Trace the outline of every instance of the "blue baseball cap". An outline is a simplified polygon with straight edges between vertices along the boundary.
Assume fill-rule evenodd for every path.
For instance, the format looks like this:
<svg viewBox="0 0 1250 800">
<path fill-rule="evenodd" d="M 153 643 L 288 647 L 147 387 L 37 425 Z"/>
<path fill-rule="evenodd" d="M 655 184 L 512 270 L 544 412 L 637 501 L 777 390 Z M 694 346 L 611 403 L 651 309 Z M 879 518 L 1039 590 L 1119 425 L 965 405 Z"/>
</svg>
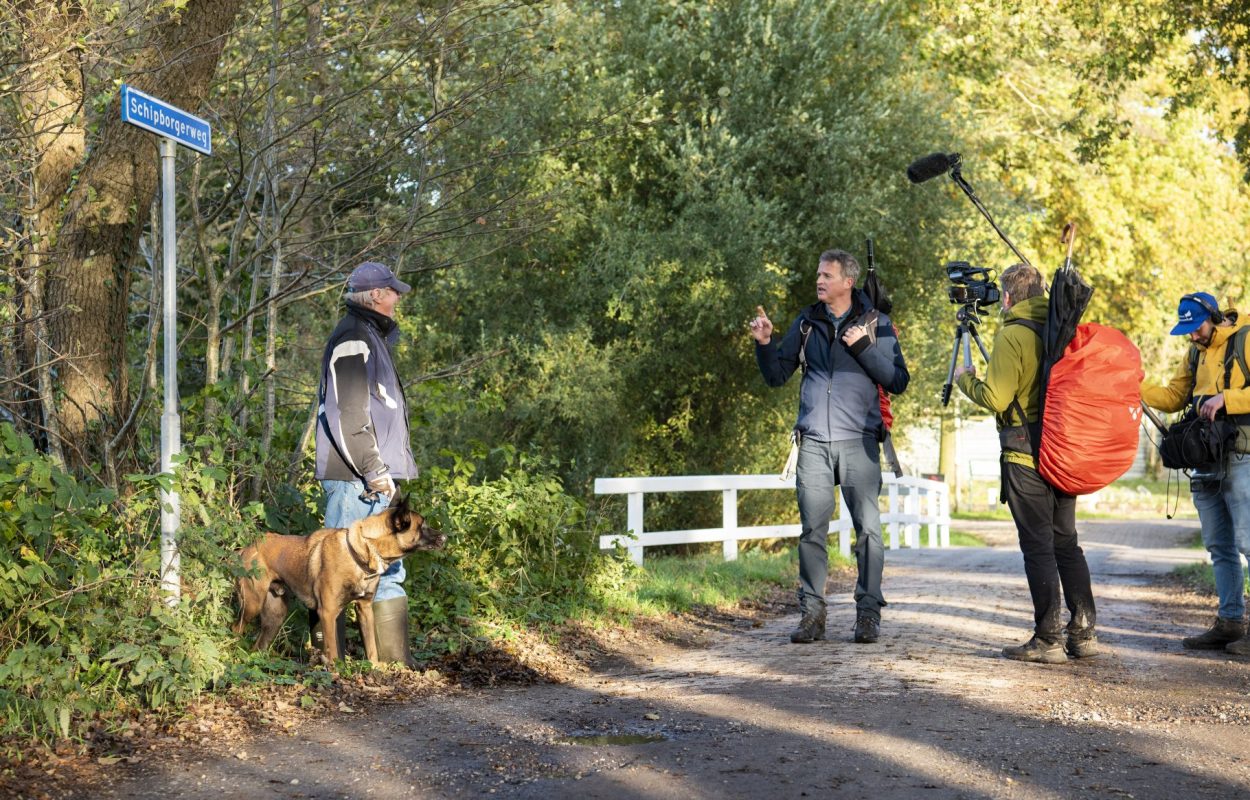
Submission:
<svg viewBox="0 0 1250 800">
<path fill-rule="evenodd" d="M 388 267 L 380 263 L 371 261 L 361 263 L 353 269 L 348 278 L 348 285 L 347 289 L 349 293 L 389 287 L 401 294 L 405 294 L 411 290 L 411 286 L 399 280 Z"/>
<path fill-rule="evenodd" d="M 1208 293 L 1197 292 L 1183 296 L 1178 305 L 1178 323 L 1171 329 L 1171 335 L 1187 335 L 1195 331 L 1212 316 L 1212 310 L 1218 310 L 1218 303 L 1214 296 Z"/>
</svg>

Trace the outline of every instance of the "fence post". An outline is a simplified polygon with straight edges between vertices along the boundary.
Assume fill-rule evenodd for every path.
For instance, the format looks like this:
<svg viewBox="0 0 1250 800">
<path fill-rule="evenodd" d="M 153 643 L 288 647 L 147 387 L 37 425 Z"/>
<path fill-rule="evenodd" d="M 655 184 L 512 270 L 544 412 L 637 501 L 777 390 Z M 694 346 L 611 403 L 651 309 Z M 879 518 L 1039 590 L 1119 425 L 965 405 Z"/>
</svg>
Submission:
<svg viewBox="0 0 1250 800">
<path fill-rule="evenodd" d="M 898 518 L 900 511 L 898 501 L 898 486 L 896 482 L 890 481 L 888 488 L 888 509 L 887 513 L 891 515 L 891 522 L 889 526 L 890 536 L 890 549 L 893 550 L 899 549 L 899 529 L 900 525 Z"/>
<path fill-rule="evenodd" d="M 644 495 L 641 491 L 627 494 L 627 528 L 637 539 L 626 548 L 632 560 L 640 567 L 643 563 L 643 546 L 640 541 L 644 531 L 643 512 L 643 501 Z"/>
<path fill-rule="evenodd" d="M 929 548 L 940 548 L 939 527 L 937 522 L 941 512 L 938 493 L 927 487 L 923 493 L 926 515 L 929 520 L 927 524 Z"/>
<path fill-rule="evenodd" d="M 724 530 L 723 551 L 724 560 L 729 561 L 737 560 L 738 554 L 737 530 L 738 526 L 737 501 L 737 489 L 727 489 L 722 491 L 723 501 L 723 519 L 722 526 Z"/>
<path fill-rule="evenodd" d="M 940 547 L 946 548 L 950 546 L 949 528 L 950 510 L 950 496 L 949 487 L 943 486 L 939 493 L 939 504 L 941 511 L 939 518 L 940 520 L 938 527 L 940 540 Z"/>
<path fill-rule="evenodd" d="M 849 558 L 851 551 L 851 539 L 854 533 L 854 525 L 849 513 L 845 496 L 839 486 L 839 505 L 838 528 L 840 536 L 839 547 L 842 556 Z"/>
<path fill-rule="evenodd" d="M 906 489 L 906 494 L 903 502 L 905 513 L 908 517 L 919 517 L 919 501 L 917 495 L 917 487 L 909 485 Z M 909 519 L 904 528 L 906 546 L 916 549 L 920 549 L 920 526 L 918 521 L 913 521 Z"/>
</svg>

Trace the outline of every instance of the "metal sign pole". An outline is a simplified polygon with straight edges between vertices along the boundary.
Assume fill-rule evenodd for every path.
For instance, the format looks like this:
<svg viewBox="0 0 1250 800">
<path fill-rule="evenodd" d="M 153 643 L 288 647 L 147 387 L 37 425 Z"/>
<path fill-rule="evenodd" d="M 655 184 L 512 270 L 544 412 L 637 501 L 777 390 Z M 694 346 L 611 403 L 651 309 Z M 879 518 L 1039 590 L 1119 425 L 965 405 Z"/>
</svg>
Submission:
<svg viewBox="0 0 1250 800">
<path fill-rule="evenodd" d="M 177 373 L 176 300 L 175 164 L 176 141 L 162 136 L 159 140 L 161 172 L 162 216 L 162 267 L 164 390 L 164 409 L 161 419 L 161 472 L 172 480 L 175 473 L 174 456 L 181 452 L 180 419 L 178 411 Z M 176 607 L 180 598 L 180 558 L 177 540 L 180 518 L 180 504 L 178 492 L 172 489 L 161 492 L 161 585 L 168 605 Z"/>
<path fill-rule="evenodd" d="M 175 157 L 177 144 L 211 156 L 211 126 L 207 121 L 123 83 L 120 88 L 121 117 L 123 121 L 159 136 L 162 210 L 161 238 L 162 242 L 163 351 L 164 363 L 164 407 L 161 419 L 161 471 L 171 482 L 175 476 L 174 458 L 181 453 L 180 417 L 178 412 L 176 306 Z M 180 499 L 172 484 L 170 490 L 161 490 L 161 555 L 160 580 L 166 603 L 172 607 L 179 603 L 181 586 L 178 535 L 180 523 Z"/>
</svg>

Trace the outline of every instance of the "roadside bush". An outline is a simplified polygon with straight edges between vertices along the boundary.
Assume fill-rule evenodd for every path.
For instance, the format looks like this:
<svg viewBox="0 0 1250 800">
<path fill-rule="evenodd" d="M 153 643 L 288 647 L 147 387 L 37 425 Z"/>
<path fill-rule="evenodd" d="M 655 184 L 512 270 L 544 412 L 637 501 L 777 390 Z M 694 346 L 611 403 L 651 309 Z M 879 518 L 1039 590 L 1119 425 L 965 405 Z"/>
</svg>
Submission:
<svg viewBox="0 0 1250 800">
<path fill-rule="evenodd" d="M 505 447 L 490 452 L 479 443 L 468 456 L 444 452 L 452 461 L 451 468 L 430 468 L 411 487 L 417 498 L 431 498 L 431 508 L 420 510 L 449 536 L 446 550 L 407 560 L 410 609 L 431 650 L 459 650 L 483 623 L 557 621 L 621 582 L 633 566 L 623 559 L 601 556 L 597 538 L 606 531 L 602 522 L 588 514 L 584 503 L 566 493 L 550 466 Z"/>
<path fill-rule="evenodd" d="M 8 424 L 0 428 L 0 733 L 22 731 L 46 738 L 72 735 L 81 721 L 104 711 L 179 706 L 221 678 L 231 660 L 236 641 L 229 632 L 231 583 L 236 573 L 232 551 L 254 536 L 265 508 L 255 503 L 236 509 L 217 494 L 227 474 L 201 462 L 195 447 L 178 471 L 183 522 L 179 534 L 183 578 L 181 603 L 174 609 L 164 603 L 159 583 L 159 476 L 128 476 L 125 497 L 65 473 Z"/>
</svg>

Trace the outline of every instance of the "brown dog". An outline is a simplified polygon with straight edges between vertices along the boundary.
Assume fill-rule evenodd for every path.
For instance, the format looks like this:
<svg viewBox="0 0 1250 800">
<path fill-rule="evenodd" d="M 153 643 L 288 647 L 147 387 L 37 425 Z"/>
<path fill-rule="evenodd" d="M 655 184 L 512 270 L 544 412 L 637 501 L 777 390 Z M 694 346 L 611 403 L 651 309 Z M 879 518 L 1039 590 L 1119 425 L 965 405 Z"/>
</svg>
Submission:
<svg viewBox="0 0 1250 800">
<path fill-rule="evenodd" d="M 260 616 L 260 631 L 254 647 L 261 651 L 269 646 L 288 613 L 289 594 L 293 594 L 323 620 L 325 650 L 320 656 L 329 666 L 340 652 L 334 621 L 349 602 L 356 602 L 366 653 L 371 662 L 378 664 L 372 602 L 381 575 L 390 564 L 413 551 L 439 549 L 445 544 L 445 535 L 428 527 L 423 516 L 409 509 L 406 498 L 398 498 L 388 509 L 354 523 L 346 529 L 321 529 L 305 537 L 267 533 L 259 542 L 244 549 L 240 555 L 245 569 L 252 574 L 241 577 L 236 584 L 242 612 L 232 628 L 240 636 L 249 622 Z"/>
</svg>

